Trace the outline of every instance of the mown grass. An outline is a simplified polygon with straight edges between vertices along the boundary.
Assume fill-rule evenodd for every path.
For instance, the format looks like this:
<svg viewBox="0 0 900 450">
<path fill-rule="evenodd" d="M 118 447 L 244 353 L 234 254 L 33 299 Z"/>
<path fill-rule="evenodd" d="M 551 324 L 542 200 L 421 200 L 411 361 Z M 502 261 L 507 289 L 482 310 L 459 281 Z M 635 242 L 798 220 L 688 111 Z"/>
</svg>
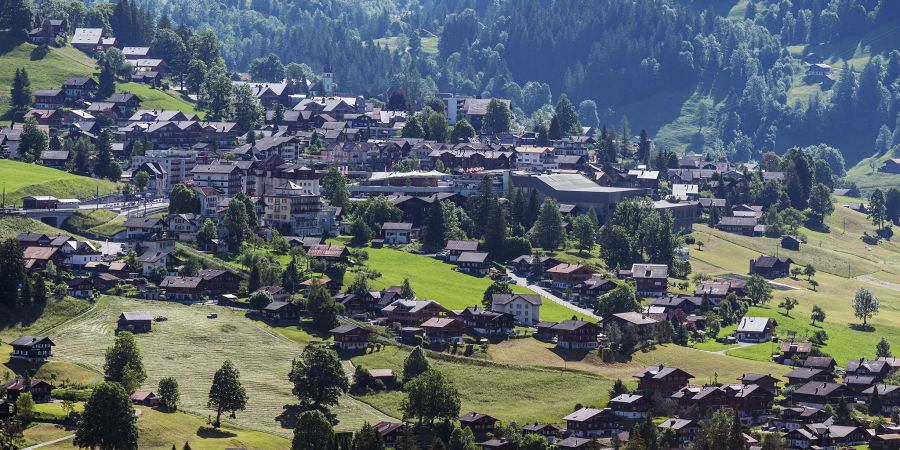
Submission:
<svg viewBox="0 0 900 450">
<path fill-rule="evenodd" d="M 780 376 L 780 367 L 773 363 L 761 361 L 749 361 L 711 352 L 670 344 L 662 345 L 638 351 L 631 355 L 631 360 L 626 362 L 608 363 L 601 360 L 596 352 L 570 352 L 554 349 L 552 344 L 541 342 L 534 339 L 516 339 L 491 346 L 489 350 L 490 357 L 496 361 L 573 369 L 596 374 L 611 379 L 621 379 L 628 383 L 634 384 L 634 380 L 631 376 L 645 367 L 662 364 L 681 368 L 695 376 L 694 383 L 707 383 L 715 379 L 725 382 L 730 382 L 746 372 L 767 373 Z"/>
<path fill-rule="evenodd" d="M 118 216 L 116 212 L 104 209 L 102 210 L 79 210 L 63 222 L 62 228 L 76 233 L 106 224 Z"/>
<path fill-rule="evenodd" d="M 488 414 L 506 422 L 514 420 L 521 424 L 534 421 L 555 423 L 574 409 L 577 403 L 593 406 L 603 406 L 608 400 L 608 391 L 612 384 L 610 380 L 593 375 L 571 371 L 480 363 L 473 360 L 447 360 L 430 357 L 431 366 L 449 377 L 460 394 L 463 412 L 476 411 Z M 382 351 L 353 358 L 353 363 L 362 365 L 367 368 L 393 368 L 397 374 L 402 376 L 403 362 L 410 350 L 387 346 Z M 361 400 L 392 416 L 401 417 L 400 405 L 405 396 L 402 392 L 392 391 L 360 396 Z"/>
<path fill-rule="evenodd" d="M 55 235 L 64 233 L 64 231 L 30 218 L 22 216 L 0 216 L 0 240 L 14 238 L 24 232 L 31 232 Z"/>
<path fill-rule="evenodd" d="M 214 373 L 226 359 L 230 359 L 238 369 L 249 398 L 246 411 L 239 412 L 236 419 L 226 419 L 230 426 L 290 436 L 293 424 L 289 413 L 298 402 L 291 392 L 291 385 L 287 378 L 293 358 L 300 354 L 302 346 L 267 329 L 244 317 L 244 313 L 226 308 L 200 305 L 188 306 L 174 303 L 105 297 L 100 302 L 96 310 L 50 333 L 57 345 L 54 351 L 58 357 L 78 362 L 99 370 L 103 365 L 105 349 L 113 344 L 117 317 L 123 311 L 147 311 L 156 316 L 164 316 L 169 320 L 154 323 L 153 332 L 136 336 L 148 374 L 144 387 L 154 389 L 162 377 L 173 376 L 180 382 L 182 409 L 205 418 L 211 412 L 206 406 L 209 387 Z M 343 430 L 358 429 L 365 420 L 372 423 L 388 418 L 349 397 L 345 397 L 340 404 L 332 409 L 340 421 L 338 428 Z M 213 311 L 218 314 L 218 319 L 209 319 L 205 316 Z M 285 428 L 277 420 L 283 418 L 289 427 Z"/>
<path fill-rule="evenodd" d="M 63 49 L 53 49 L 41 60 L 31 60 L 31 53 L 37 46 L 20 40 L 14 37 L 8 32 L 0 32 L 0 86 L 7 86 L 0 90 L 0 115 L 5 115 L 10 107 L 10 91 L 8 87 L 11 86 L 16 69 L 24 68 L 28 74 L 32 90 L 60 88 L 63 81 L 73 76 L 88 76 L 95 72 L 94 64 L 88 64 L 84 58 L 72 58 L 72 52 L 78 52 L 70 47 Z"/>
<path fill-rule="evenodd" d="M 0 180 L 5 181 L 6 197 L 6 204 L 16 204 L 21 206 L 22 197 L 38 195 L 50 195 L 61 199 L 66 198 L 88 199 L 95 198 L 97 194 L 104 195 L 115 192 L 118 184 L 110 181 L 81 176 L 43 166 L 9 160 L 0 160 Z"/>
<path fill-rule="evenodd" d="M 141 109 L 155 109 L 176 110 L 192 114 L 201 114 L 196 110 L 195 105 L 183 99 L 177 93 L 160 90 L 141 83 L 128 82 L 126 83 L 117 83 L 116 92 L 127 93 L 131 93 L 136 95 L 141 98 Z"/>
<path fill-rule="evenodd" d="M 379 289 L 401 284 L 404 278 L 408 278 L 418 298 L 435 300 L 448 309 L 457 310 L 472 306 L 481 305 L 484 292 L 493 281 L 488 277 L 474 277 L 454 270 L 454 266 L 432 258 L 392 249 L 384 248 L 378 249 L 368 248 L 369 259 L 365 265 L 381 273 L 381 277 L 372 281 L 373 288 Z M 541 320 L 559 321 L 571 318 L 575 312 L 545 298 L 541 307 Z M 512 290 L 517 293 L 533 293 L 525 287 L 513 285 Z"/>
<path fill-rule="evenodd" d="M 124 216 L 116 216 L 109 221 L 87 229 L 92 233 L 103 236 L 112 237 L 126 230 L 124 223 L 126 219 Z"/>
</svg>

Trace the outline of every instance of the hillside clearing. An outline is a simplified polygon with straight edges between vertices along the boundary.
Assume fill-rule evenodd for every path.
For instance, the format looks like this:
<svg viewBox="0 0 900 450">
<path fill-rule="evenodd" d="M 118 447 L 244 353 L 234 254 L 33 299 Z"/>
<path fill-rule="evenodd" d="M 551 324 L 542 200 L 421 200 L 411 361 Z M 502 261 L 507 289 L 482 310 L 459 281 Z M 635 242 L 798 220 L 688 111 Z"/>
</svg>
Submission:
<svg viewBox="0 0 900 450">
<path fill-rule="evenodd" d="M 201 114 L 195 109 L 195 105 L 183 99 L 176 93 L 152 88 L 145 84 L 129 82 L 127 83 L 118 83 L 116 86 L 116 92 L 134 94 L 141 98 L 141 104 L 140 108 L 145 110 L 154 109 L 176 110 L 191 114 Z"/>
<path fill-rule="evenodd" d="M 226 419 L 232 426 L 289 436 L 293 430 L 281 426 L 277 418 L 282 417 L 292 426 L 284 412 L 299 402 L 291 393 L 291 385 L 287 378 L 293 358 L 303 350 L 301 345 L 265 330 L 243 317 L 243 313 L 222 307 L 190 305 L 112 297 L 103 297 L 96 309 L 52 332 L 51 336 L 57 344 L 54 353 L 60 358 L 81 363 L 98 370 L 102 369 L 105 349 L 113 344 L 115 324 L 119 314 L 125 311 L 147 311 L 156 316 L 165 316 L 168 320 L 155 323 L 153 333 L 136 335 L 149 377 L 144 387 L 154 389 L 163 376 L 175 376 L 181 387 L 182 409 L 205 418 L 210 412 L 206 406 L 209 384 L 214 373 L 226 359 L 232 360 L 239 371 L 249 397 L 246 411 L 239 412 L 236 419 Z M 342 430 L 358 429 L 365 420 L 372 423 L 389 418 L 346 396 L 333 411 L 340 420 L 338 428 Z M 218 314 L 218 319 L 209 319 L 205 316 L 213 311 Z"/>
<path fill-rule="evenodd" d="M 900 186 L 900 175 L 880 172 L 878 170 L 889 158 L 899 157 L 891 152 L 885 152 L 884 154 L 871 156 L 862 160 L 854 166 L 848 169 L 845 179 L 849 182 L 855 182 L 862 195 L 867 197 L 876 189 L 880 189 L 884 191 L 893 187 Z"/>
<path fill-rule="evenodd" d="M 96 198 L 97 194 L 104 195 L 116 192 L 119 185 L 111 181 L 76 175 L 52 168 L 10 160 L 0 160 L 0 180 L 4 180 L 6 192 L 5 201 L 7 205 L 14 204 L 21 206 L 22 198 L 27 196 L 42 195 L 48 195 L 60 198 L 74 198 L 83 200 Z"/>
<path fill-rule="evenodd" d="M 574 409 L 576 403 L 602 407 L 607 401 L 611 381 L 603 378 L 577 372 L 480 363 L 475 360 L 461 361 L 432 358 L 428 358 L 432 366 L 449 377 L 460 393 L 462 404 L 461 412 L 474 411 L 483 412 L 504 421 L 555 423 Z M 353 363 L 362 365 L 367 368 L 392 368 L 397 374 L 402 374 L 403 361 L 410 351 L 387 345 L 382 351 L 353 358 Z M 357 397 L 384 412 L 397 417 L 401 416 L 400 405 L 405 395 L 398 391 L 391 391 Z"/>
</svg>

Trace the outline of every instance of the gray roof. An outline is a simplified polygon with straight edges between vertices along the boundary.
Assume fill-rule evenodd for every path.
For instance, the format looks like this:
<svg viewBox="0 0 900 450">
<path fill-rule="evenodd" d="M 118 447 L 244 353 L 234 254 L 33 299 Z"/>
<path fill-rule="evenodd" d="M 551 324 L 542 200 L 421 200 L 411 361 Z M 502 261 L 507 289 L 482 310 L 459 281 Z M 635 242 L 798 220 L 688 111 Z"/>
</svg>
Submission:
<svg viewBox="0 0 900 450">
<path fill-rule="evenodd" d="M 124 312 L 120 315 L 120 319 L 124 318 L 125 320 L 130 321 L 152 321 L 153 317 L 151 313 L 147 312 Z"/>
<path fill-rule="evenodd" d="M 465 263 L 469 262 L 476 263 L 482 263 L 486 261 L 488 257 L 488 253 L 484 252 L 462 252 L 459 256 L 457 260 L 458 263 Z"/>
<path fill-rule="evenodd" d="M 46 340 L 52 345 L 54 345 L 47 336 L 23 336 L 10 343 L 10 345 L 15 346 L 29 346 L 37 344 L 42 342 Z"/>
<path fill-rule="evenodd" d="M 744 317 L 741 321 L 737 329 L 737 332 L 764 332 L 766 328 L 772 319 L 771 318 L 757 317 Z"/>
<path fill-rule="evenodd" d="M 542 305 L 541 297 L 536 294 L 492 294 L 492 303 L 494 304 L 503 305 L 508 304 L 517 299 L 521 299 L 533 305 Z"/>
<path fill-rule="evenodd" d="M 632 269 L 632 278 L 646 278 L 650 279 L 661 278 L 667 278 L 668 266 L 661 264 L 633 264 Z"/>
</svg>

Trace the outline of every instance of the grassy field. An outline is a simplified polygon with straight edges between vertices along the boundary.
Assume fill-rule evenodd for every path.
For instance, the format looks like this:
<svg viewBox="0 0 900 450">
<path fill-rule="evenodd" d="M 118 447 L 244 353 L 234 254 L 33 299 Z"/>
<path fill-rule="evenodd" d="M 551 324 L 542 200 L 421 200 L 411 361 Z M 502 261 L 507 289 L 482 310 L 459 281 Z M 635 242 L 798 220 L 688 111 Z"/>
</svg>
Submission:
<svg viewBox="0 0 900 450">
<path fill-rule="evenodd" d="M 103 225 L 118 217 L 118 215 L 115 211 L 105 210 L 81 210 L 72 215 L 62 224 L 62 228 L 74 232 L 79 232 Z"/>
<path fill-rule="evenodd" d="M 0 240 L 14 238 L 23 232 L 32 232 L 50 234 L 54 235 L 64 233 L 64 231 L 30 218 L 22 216 L 0 216 Z"/>
<path fill-rule="evenodd" d="M 475 411 L 486 413 L 505 421 L 515 420 L 520 424 L 534 421 L 555 423 L 574 409 L 576 403 L 594 406 L 603 406 L 607 401 L 611 381 L 594 375 L 556 369 L 534 368 L 483 363 L 478 365 L 474 360 L 459 361 L 430 358 L 431 365 L 449 377 L 460 392 L 462 403 L 462 412 Z M 391 368 L 401 375 L 403 362 L 410 351 L 389 346 L 382 351 L 354 358 L 353 363 L 368 368 Z M 405 394 L 397 391 L 362 396 L 358 398 L 386 413 L 400 418 L 400 405 Z"/>
<path fill-rule="evenodd" d="M 129 82 L 127 83 L 118 83 L 116 86 L 116 92 L 134 94 L 141 98 L 141 109 L 155 109 L 176 110 L 192 114 L 201 114 L 195 109 L 195 105 L 181 98 L 179 94 L 152 88 L 145 84 Z"/>
<path fill-rule="evenodd" d="M 648 366 L 661 364 L 679 367 L 694 375 L 694 383 L 707 383 L 716 378 L 723 382 L 731 382 L 745 372 L 770 373 L 776 376 L 781 376 L 781 366 L 773 363 L 761 361 L 751 361 L 696 349 L 671 345 L 663 345 L 637 352 L 632 355 L 632 360 L 624 363 L 604 363 L 595 352 L 586 354 L 582 352 L 564 352 L 554 349 L 552 344 L 546 343 L 533 339 L 517 339 L 490 346 L 489 353 L 493 360 L 503 362 L 526 362 L 533 365 L 549 367 L 563 367 L 596 374 L 612 379 L 619 379 L 634 384 L 631 375 Z"/>
<path fill-rule="evenodd" d="M 847 181 L 855 182 L 862 195 L 868 197 L 869 194 L 876 189 L 880 189 L 884 191 L 892 187 L 900 186 L 900 175 L 878 172 L 878 168 L 882 166 L 886 160 L 899 156 L 893 155 L 890 151 L 880 155 L 875 155 L 862 160 L 853 167 L 848 169 L 846 177 Z"/>
<path fill-rule="evenodd" d="M 481 304 L 483 294 L 492 281 L 488 278 L 478 278 L 453 270 L 454 266 L 432 258 L 392 249 L 376 249 L 368 248 L 369 259 L 366 265 L 380 272 L 382 276 L 372 282 L 374 288 L 379 289 L 401 284 L 407 276 L 418 298 L 436 300 L 448 309 L 457 310 Z M 545 299 L 541 308 L 541 319 L 557 321 L 571 318 L 574 311 Z M 529 289 L 519 286 L 512 286 L 515 293 L 532 293 Z"/>
<path fill-rule="evenodd" d="M 97 308 L 84 316 L 57 329 L 50 334 L 57 344 L 55 354 L 62 359 L 79 362 L 96 369 L 102 368 L 105 349 L 113 343 L 116 319 L 123 311 L 147 311 L 156 316 L 166 316 L 168 321 L 154 323 L 154 332 L 136 336 L 149 377 L 144 387 L 155 388 L 161 377 L 174 376 L 180 383 L 183 410 L 205 417 L 211 412 L 206 406 L 209 384 L 214 373 L 226 358 L 232 360 L 238 369 L 249 397 L 246 411 L 239 412 L 236 419 L 226 419 L 231 426 L 289 436 L 292 429 L 281 427 L 279 417 L 289 423 L 297 400 L 291 393 L 291 385 L 287 379 L 292 359 L 302 351 L 302 346 L 244 318 L 243 313 L 221 307 L 203 306 L 186 306 L 173 303 L 106 297 L 100 301 Z M 349 397 L 345 397 L 333 411 L 340 420 L 339 430 L 358 429 L 364 421 L 375 422 L 388 419 L 384 415 Z M 219 317 L 214 320 L 205 317 L 215 311 Z"/>
<path fill-rule="evenodd" d="M 218 430 L 210 429 L 204 419 L 182 413 L 170 413 L 144 407 L 137 407 L 142 412 L 137 421 L 139 432 L 139 449 L 149 449 L 168 450 L 174 445 L 180 449 L 184 443 L 189 443 L 192 449 L 205 450 L 228 448 L 246 448 L 266 450 L 276 450 L 290 447 L 290 441 L 283 437 L 261 432 L 238 429 L 225 426 Z M 72 434 L 73 431 L 47 424 L 41 424 L 25 430 L 25 438 L 31 443 L 44 442 Z M 51 449 L 76 449 L 70 440 L 42 448 Z"/>
<path fill-rule="evenodd" d="M 92 233 L 103 236 L 112 237 L 126 230 L 124 223 L 126 219 L 125 216 L 117 216 L 109 221 L 87 229 Z"/>
<path fill-rule="evenodd" d="M 59 88 L 66 79 L 73 76 L 86 76 L 94 73 L 95 68 L 90 58 L 77 56 L 78 51 L 70 47 L 62 49 L 53 49 L 41 60 L 31 60 L 31 52 L 38 46 L 28 43 L 24 43 L 12 37 L 6 32 L 1 32 L 0 37 L 0 85 L 8 87 L 0 89 L 0 116 L 4 116 L 10 107 L 10 87 L 16 69 L 25 68 L 28 74 L 32 90 Z"/>
<path fill-rule="evenodd" d="M 96 197 L 98 190 L 100 195 L 116 192 L 117 183 L 76 175 L 59 170 L 37 165 L 9 160 L 0 160 L 0 180 L 5 181 L 6 197 L 6 204 L 16 204 L 21 206 L 21 199 L 26 196 L 37 195 L 50 195 L 61 199 L 66 198 L 90 199 Z"/>
</svg>

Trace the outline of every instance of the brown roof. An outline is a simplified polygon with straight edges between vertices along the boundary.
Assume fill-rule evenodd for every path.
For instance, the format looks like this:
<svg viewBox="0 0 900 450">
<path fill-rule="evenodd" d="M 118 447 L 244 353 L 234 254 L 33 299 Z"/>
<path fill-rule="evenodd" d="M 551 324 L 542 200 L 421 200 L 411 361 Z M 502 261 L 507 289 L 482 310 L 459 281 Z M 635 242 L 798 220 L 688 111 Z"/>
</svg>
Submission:
<svg viewBox="0 0 900 450">
<path fill-rule="evenodd" d="M 479 241 L 469 240 L 448 240 L 445 249 L 449 251 L 477 251 L 479 245 Z"/>
<path fill-rule="evenodd" d="M 309 257 L 340 257 L 344 253 L 345 249 L 344 245 L 326 244 L 313 245 L 308 252 Z"/>
</svg>

